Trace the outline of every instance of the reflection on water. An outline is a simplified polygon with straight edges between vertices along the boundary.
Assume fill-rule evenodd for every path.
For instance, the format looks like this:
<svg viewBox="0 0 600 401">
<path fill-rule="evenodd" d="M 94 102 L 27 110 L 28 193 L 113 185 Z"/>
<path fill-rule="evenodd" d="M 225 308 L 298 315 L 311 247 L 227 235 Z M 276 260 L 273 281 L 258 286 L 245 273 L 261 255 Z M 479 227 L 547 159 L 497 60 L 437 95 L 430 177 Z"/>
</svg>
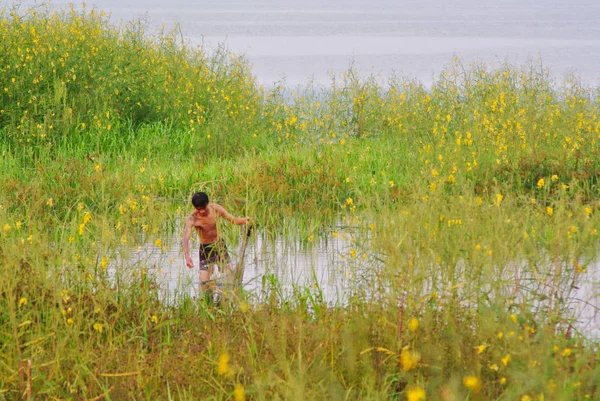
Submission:
<svg viewBox="0 0 600 401">
<path fill-rule="evenodd" d="M 588 277 L 580 282 L 578 287 L 574 291 L 572 299 L 570 303 L 578 319 L 580 329 L 595 338 L 600 338 L 600 263 L 597 261 L 588 267 Z"/>
<path fill-rule="evenodd" d="M 332 236 L 310 245 L 283 240 L 266 240 L 260 236 L 253 236 L 246 249 L 243 285 L 250 298 L 258 301 L 263 300 L 264 278 L 269 277 L 275 280 L 284 296 L 292 294 L 295 289 L 303 293 L 307 289 L 314 293 L 320 293 L 327 305 L 342 305 L 347 303 L 350 294 L 368 273 L 372 273 L 382 262 L 364 259 L 360 253 L 356 254 L 353 233 L 349 230 L 337 236 Z M 567 297 L 563 301 L 578 321 L 577 329 L 592 337 L 600 339 L 600 261 L 588 264 L 586 273 L 581 273 L 574 289 L 570 292 L 570 283 L 558 283 L 551 271 L 545 278 L 541 278 L 535 273 L 528 273 L 524 266 L 515 265 L 502 270 L 502 282 L 513 288 L 515 281 L 520 281 L 523 291 L 547 294 L 554 298 Z M 197 267 L 190 269 L 186 267 L 179 241 L 173 241 L 166 251 L 151 244 L 130 250 L 128 258 L 120 262 L 121 266 L 147 269 L 154 274 L 161 287 L 161 297 L 169 303 L 184 294 L 197 297 L 199 288 L 199 275 Z M 236 244 L 228 244 L 234 265 L 238 263 Z M 196 243 L 192 247 L 195 266 L 198 262 Z M 551 301 L 540 301 L 540 308 L 554 306 Z M 219 281 L 225 276 L 217 275 Z M 561 276 L 564 271 L 558 266 Z"/>
</svg>

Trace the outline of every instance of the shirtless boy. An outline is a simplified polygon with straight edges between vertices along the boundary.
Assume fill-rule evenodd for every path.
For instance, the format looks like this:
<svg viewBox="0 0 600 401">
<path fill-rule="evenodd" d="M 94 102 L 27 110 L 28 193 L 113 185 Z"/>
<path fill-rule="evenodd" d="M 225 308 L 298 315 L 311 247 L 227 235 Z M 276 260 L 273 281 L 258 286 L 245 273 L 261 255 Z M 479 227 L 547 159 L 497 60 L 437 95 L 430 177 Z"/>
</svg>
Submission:
<svg viewBox="0 0 600 401">
<path fill-rule="evenodd" d="M 195 210 L 187 217 L 183 239 L 183 249 L 187 268 L 193 268 L 194 264 L 189 253 L 189 241 L 193 226 L 200 237 L 199 261 L 201 289 L 204 291 L 208 289 L 207 284 L 210 280 L 213 268 L 216 263 L 221 269 L 226 265 L 229 273 L 231 273 L 231 264 L 225 243 L 219 236 L 217 225 L 217 217 L 223 217 L 232 223 L 238 225 L 243 225 L 250 221 L 250 217 L 244 217 L 236 218 L 226 211 L 221 205 L 217 204 L 209 203 L 209 199 L 207 194 L 203 192 L 198 192 L 193 195 L 191 200 Z"/>
</svg>

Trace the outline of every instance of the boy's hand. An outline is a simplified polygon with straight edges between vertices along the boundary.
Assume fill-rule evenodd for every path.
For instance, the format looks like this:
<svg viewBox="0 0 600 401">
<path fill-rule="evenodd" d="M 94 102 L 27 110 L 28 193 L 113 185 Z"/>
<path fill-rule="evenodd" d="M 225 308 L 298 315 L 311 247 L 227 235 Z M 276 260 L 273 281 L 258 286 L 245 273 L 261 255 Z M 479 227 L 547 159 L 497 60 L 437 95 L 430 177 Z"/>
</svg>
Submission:
<svg viewBox="0 0 600 401">
<path fill-rule="evenodd" d="M 189 268 L 193 268 L 194 266 L 192 259 L 187 255 L 185 256 L 186 266 Z"/>
</svg>

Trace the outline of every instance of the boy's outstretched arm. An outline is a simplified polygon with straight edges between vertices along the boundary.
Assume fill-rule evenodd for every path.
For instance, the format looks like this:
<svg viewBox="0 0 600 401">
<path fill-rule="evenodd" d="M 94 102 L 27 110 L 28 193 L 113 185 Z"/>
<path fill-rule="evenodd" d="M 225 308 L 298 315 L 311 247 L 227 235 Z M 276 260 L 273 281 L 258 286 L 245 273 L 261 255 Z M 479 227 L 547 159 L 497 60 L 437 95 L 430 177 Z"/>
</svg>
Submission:
<svg viewBox="0 0 600 401">
<path fill-rule="evenodd" d="M 193 262 L 189 254 L 189 241 L 191 236 L 192 222 L 190 216 L 186 221 L 182 243 L 182 246 L 184 254 L 186 265 L 189 268 L 193 268 L 194 266 Z"/>
<path fill-rule="evenodd" d="M 237 218 L 232 215 L 225 210 L 222 206 L 219 206 L 216 210 L 218 211 L 219 215 L 225 218 L 232 223 L 237 225 L 241 225 L 246 224 L 250 222 L 250 217 L 239 217 Z"/>
</svg>

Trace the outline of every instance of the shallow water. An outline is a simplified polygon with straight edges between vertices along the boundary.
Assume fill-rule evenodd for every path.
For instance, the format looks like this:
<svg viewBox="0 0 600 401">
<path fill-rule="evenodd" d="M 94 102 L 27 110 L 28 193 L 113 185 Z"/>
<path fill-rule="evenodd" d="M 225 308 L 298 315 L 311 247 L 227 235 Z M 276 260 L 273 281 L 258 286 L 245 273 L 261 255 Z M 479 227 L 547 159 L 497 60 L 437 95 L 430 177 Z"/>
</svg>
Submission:
<svg viewBox="0 0 600 401">
<path fill-rule="evenodd" d="M 295 286 L 300 288 L 304 287 L 319 288 L 323 291 L 326 301 L 331 304 L 345 301 L 345 288 L 350 285 L 350 276 L 351 266 L 347 263 L 350 246 L 349 235 L 342 235 L 336 239 L 324 240 L 314 246 L 306 247 L 299 243 L 292 243 L 282 240 L 265 240 L 259 237 L 249 241 L 244 258 L 244 274 L 242 281 L 245 290 L 259 298 L 263 278 L 269 276 L 274 277 L 284 290 L 291 290 Z M 199 288 L 199 278 L 197 244 L 190 244 L 190 252 L 194 262 L 194 268 L 186 268 L 182 249 L 178 241 L 174 241 L 164 251 L 152 244 L 126 250 L 128 257 L 119 264 L 123 266 L 137 266 L 149 268 L 158 280 L 165 298 L 182 293 L 197 297 Z M 236 244 L 228 244 L 233 267 L 238 266 L 240 246 Z M 224 274 L 216 273 L 212 278 L 220 282 L 224 280 Z"/>
<path fill-rule="evenodd" d="M 264 280 L 270 277 L 276 281 L 284 295 L 290 295 L 296 290 L 305 295 L 308 290 L 314 295 L 319 295 L 327 305 L 343 305 L 347 303 L 348 297 L 360 284 L 360 280 L 377 268 L 379 262 L 362 259 L 361 253 L 352 258 L 352 250 L 357 246 L 352 242 L 353 232 L 349 230 L 336 237 L 331 236 L 307 247 L 301 243 L 282 240 L 265 240 L 259 236 L 249 241 L 245 256 L 244 289 L 255 302 L 263 299 L 263 288 L 269 286 Z M 174 301 L 181 295 L 197 296 L 199 288 L 199 275 L 197 267 L 190 269 L 186 267 L 179 241 L 173 241 L 166 251 L 151 244 L 128 250 L 128 258 L 120 263 L 123 267 L 146 268 L 156 279 L 160 286 L 162 298 L 168 302 Z M 555 288 L 554 278 L 532 280 L 527 275 L 522 273 L 524 269 L 518 263 L 505 269 L 506 277 L 502 277 L 503 283 L 514 283 L 518 279 L 524 284 L 531 281 L 537 291 L 548 292 L 557 291 L 568 296 L 564 301 L 577 321 L 576 329 L 593 338 L 600 338 L 600 254 L 595 262 L 588 264 L 586 273 L 582 273 L 575 289 L 571 292 Z M 238 244 L 228 244 L 233 263 L 237 263 Z M 197 244 L 191 244 L 192 256 L 197 266 Z M 223 276 L 216 275 L 218 280 L 222 280 Z"/>
<path fill-rule="evenodd" d="M 549 69 L 556 79 L 561 80 L 566 74 L 575 73 L 588 85 L 600 87 L 600 3 L 596 0 L 533 0 L 525 2 L 514 0 L 459 0 L 450 2 L 442 0 L 333 0 L 329 2 L 281 0 L 221 1 L 217 2 L 189 0 L 94 0 L 86 4 L 109 12 L 114 22 L 142 17 L 152 31 L 164 24 L 169 27 L 179 22 L 182 35 L 196 44 L 203 43 L 208 50 L 223 42 L 229 49 L 247 56 L 259 81 L 267 86 L 280 81 L 291 87 L 313 80 L 319 84 L 329 83 L 329 73 L 342 74 L 352 62 L 362 74 L 375 73 L 383 81 L 394 74 L 418 79 L 427 86 L 456 55 L 464 65 L 474 62 L 484 62 L 492 68 L 506 62 L 517 65 L 530 63 Z M 62 8 L 71 3 L 78 5 L 84 1 L 57 0 L 51 3 Z M 23 6 L 40 3 L 30 0 L 22 2 Z M 0 4 L 12 4 L 12 1 L 0 0 Z"/>
</svg>

